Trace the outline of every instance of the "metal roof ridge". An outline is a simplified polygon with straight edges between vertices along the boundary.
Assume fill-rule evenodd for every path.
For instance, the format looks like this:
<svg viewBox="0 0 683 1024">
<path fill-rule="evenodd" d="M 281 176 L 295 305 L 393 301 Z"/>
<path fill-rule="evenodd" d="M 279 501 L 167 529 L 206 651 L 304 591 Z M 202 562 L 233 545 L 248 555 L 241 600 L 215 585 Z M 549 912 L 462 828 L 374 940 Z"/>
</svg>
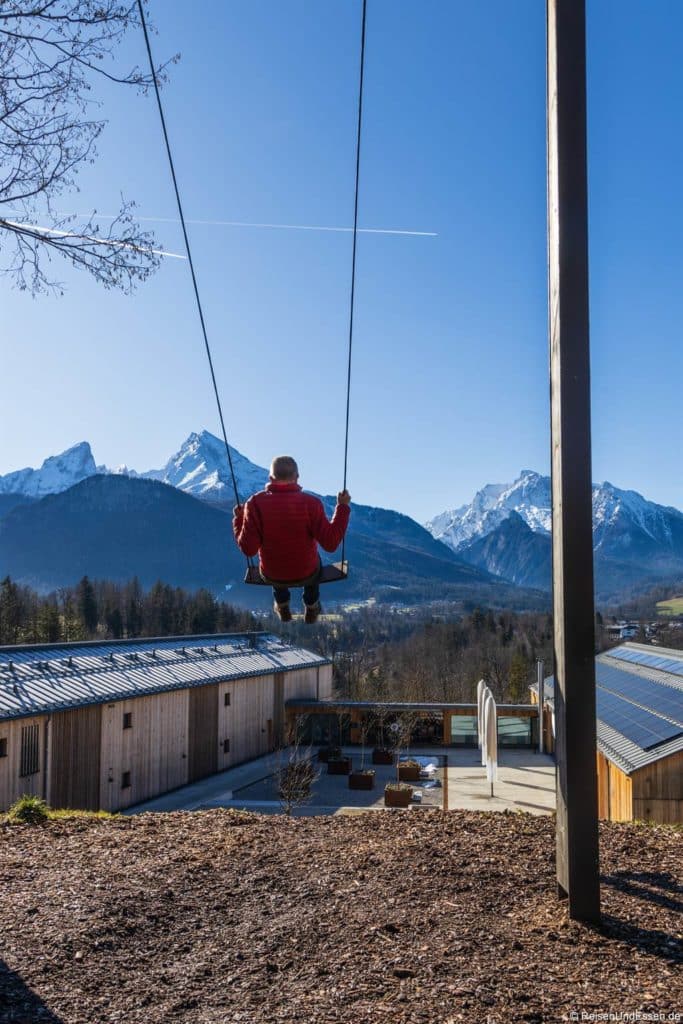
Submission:
<svg viewBox="0 0 683 1024">
<path fill-rule="evenodd" d="M 630 641 L 626 641 L 622 644 L 620 644 L 616 647 L 602 653 L 608 654 L 610 651 L 618 649 L 620 647 L 626 647 L 655 655 L 660 654 L 665 657 L 673 656 L 675 658 L 677 657 L 683 660 L 683 650 L 679 649 L 656 646 Z"/>
<path fill-rule="evenodd" d="M 255 630 L 253 631 L 240 631 L 233 633 L 203 634 L 184 634 L 168 636 L 140 637 L 134 637 L 122 639 L 107 639 L 83 641 L 63 641 L 51 643 L 7 645 L 0 645 L 0 653 L 36 653 L 43 651 L 62 649 L 74 650 L 78 648 L 89 650 L 93 650 L 99 647 L 119 646 L 123 647 L 133 644 L 157 644 L 173 642 L 210 641 L 214 644 L 222 639 L 252 637 L 273 639 L 285 646 L 285 642 L 274 634 L 266 630 Z"/>
</svg>

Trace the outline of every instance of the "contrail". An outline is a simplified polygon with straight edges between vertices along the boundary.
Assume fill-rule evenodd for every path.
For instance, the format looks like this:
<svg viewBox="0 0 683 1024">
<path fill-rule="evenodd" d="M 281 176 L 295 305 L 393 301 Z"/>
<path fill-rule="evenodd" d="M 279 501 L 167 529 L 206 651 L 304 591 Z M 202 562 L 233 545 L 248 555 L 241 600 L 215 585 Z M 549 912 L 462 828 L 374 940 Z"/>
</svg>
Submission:
<svg viewBox="0 0 683 1024">
<path fill-rule="evenodd" d="M 186 218 L 186 223 L 207 226 L 215 226 L 243 228 L 331 232 L 351 233 L 354 228 L 345 226 L 333 226 L 254 222 L 245 222 L 211 219 L 192 219 Z M 438 237 L 437 232 L 400 229 L 358 228 L 358 233 L 385 235 L 422 237 Z M 143 217 L 134 218 L 142 222 L 159 223 L 180 223 L 179 218 L 159 217 Z M 115 215 L 100 213 L 91 214 L 77 214 L 73 216 L 88 218 L 95 216 L 108 220 L 116 220 Z M 185 258 L 172 253 L 162 253 L 177 258 Z M 72 216 L 60 211 L 59 216 Z M 19 211 L 8 211 L 13 214 Z"/>
<path fill-rule="evenodd" d="M 69 231 L 62 230 L 24 223 L 17 222 L 1 218 L 8 225 L 17 229 L 31 231 L 42 234 L 60 237 L 66 237 L 81 238 L 87 241 L 109 246 L 130 249 L 140 252 L 146 252 L 172 258 L 186 260 L 186 256 L 159 249 L 136 246 L 131 243 L 127 243 L 114 240 L 104 239 Z"/>
<path fill-rule="evenodd" d="M 344 226 L 333 226 L 251 222 L 244 222 L 217 220 L 189 219 L 187 217 L 185 222 L 198 225 L 264 229 L 309 231 L 352 233 L 353 228 Z M 423 237 L 437 237 L 437 232 L 400 229 L 358 228 L 358 233 Z M 140 217 L 140 221 L 163 223 L 180 223 L 176 218 Z"/>
</svg>

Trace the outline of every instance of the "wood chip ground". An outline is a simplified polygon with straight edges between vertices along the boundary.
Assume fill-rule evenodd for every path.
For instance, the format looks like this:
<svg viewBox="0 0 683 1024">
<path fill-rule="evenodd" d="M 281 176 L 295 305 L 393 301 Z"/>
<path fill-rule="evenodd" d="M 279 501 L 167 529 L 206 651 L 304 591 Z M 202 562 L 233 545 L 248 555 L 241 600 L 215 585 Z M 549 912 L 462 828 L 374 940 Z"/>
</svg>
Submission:
<svg viewBox="0 0 683 1024">
<path fill-rule="evenodd" d="M 668 827 L 601 824 L 602 925 L 590 927 L 569 922 L 556 894 L 554 819 L 522 814 L 424 811 L 373 812 L 362 815 L 292 819 L 215 810 L 92 821 L 72 819 L 39 826 L 0 826 L 0 1022 L 192 1024 L 298 1022 L 422 1024 L 609 1019 L 604 1014 L 639 1014 L 650 1020 L 683 1013 L 683 833 Z"/>
</svg>

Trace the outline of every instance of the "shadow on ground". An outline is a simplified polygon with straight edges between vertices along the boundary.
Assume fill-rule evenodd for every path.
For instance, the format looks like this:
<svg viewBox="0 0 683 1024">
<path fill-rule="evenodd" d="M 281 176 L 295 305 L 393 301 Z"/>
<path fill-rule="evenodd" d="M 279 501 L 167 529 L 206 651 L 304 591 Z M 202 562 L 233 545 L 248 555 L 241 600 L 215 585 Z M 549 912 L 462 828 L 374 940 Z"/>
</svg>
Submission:
<svg viewBox="0 0 683 1024">
<path fill-rule="evenodd" d="M 675 898 L 683 893 L 683 889 L 669 873 L 620 871 L 612 874 L 601 876 L 601 883 L 636 898 L 679 913 L 683 912 L 683 900 Z M 603 914 L 602 929 L 603 933 L 613 936 L 650 954 L 654 954 L 677 963 L 683 963 L 683 941 L 674 935 L 660 930 L 640 928 L 628 921 L 624 921 L 611 915 Z"/>
<path fill-rule="evenodd" d="M 0 1024 L 53 1024 L 64 1024 L 63 1020 L 52 1012 L 44 1003 L 25 983 L 20 976 L 9 968 L 4 961 L 0 959 Z"/>
</svg>

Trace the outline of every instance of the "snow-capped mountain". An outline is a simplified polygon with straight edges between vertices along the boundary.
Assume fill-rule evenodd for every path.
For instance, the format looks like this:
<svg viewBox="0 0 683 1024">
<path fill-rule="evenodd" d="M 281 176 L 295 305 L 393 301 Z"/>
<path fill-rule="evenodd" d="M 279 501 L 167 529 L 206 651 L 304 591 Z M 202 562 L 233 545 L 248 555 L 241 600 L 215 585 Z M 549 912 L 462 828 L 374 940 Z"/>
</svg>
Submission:
<svg viewBox="0 0 683 1024">
<path fill-rule="evenodd" d="M 443 512 L 425 525 L 432 535 L 456 551 L 496 530 L 513 512 L 517 513 L 534 533 L 547 534 L 551 532 L 551 479 L 529 470 L 523 470 L 517 480 L 510 484 L 486 486 L 476 494 L 471 503 L 455 510 Z M 662 506 L 649 501 L 635 491 L 622 490 L 607 482 L 593 485 L 593 525 L 595 550 L 604 553 L 615 553 L 633 549 L 636 544 L 641 549 L 650 543 L 658 547 L 677 547 L 683 525 L 683 514 L 674 508 Z"/>
<path fill-rule="evenodd" d="M 470 504 L 442 513 L 425 525 L 430 532 L 471 564 L 522 585 L 539 586 L 544 578 L 550 586 L 551 482 L 549 478 L 525 469 L 513 484 L 488 485 L 478 492 Z M 593 486 L 593 528 L 596 576 L 599 593 L 605 594 L 639 580 L 662 578 L 683 572 L 683 512 L 648 501 L 635 491 L 622 490 L 607 482 Z M 544 540 L 546 544 L 534 543 L 531 533 Z"/>
<path fill-rule="evenodd" d="M 443 512 L 425 525 L 435 538 L 440 540 L 456 551 L 472 541 L 484 537 L 495 529 L 515 511 L 534 532 L 550 534 L 552 520 L 550 479 L 530 470 L 522 470 L 518 479 L 513 484 L 488 484 L 475 495 L 471 503 L 457 509 Z"/>
<path fill-rule="evenodd" d="M 47 458 L 38 469 L 26 468 L 0 476 L 0 494 L 8 494 L 21 495 L 28 498 L 41 498 L 49 494 L 54 494 L 62 492 L 85 479 L 99 472 L 94 460 L 90 446 L 87 442 L 80 442 L 58 455 Z"/>
<path fill-rule="evenodd" d="M 638 552 L 645 554 L 661 549 L 677 550 L 683 537 L 683 514 L 674 508 L 659 505 L 648 501 L 638 492 L 621 490 L 607 482 L 593 486 L 593 530 L 595 551 L 605 554 L 617 554 L 621 557 Z"/>
<path fill-rule="evenodd" d="M 140 474 L 144 478 L 157 480 L 175 487 L 201 499 L 219 504 L 234 503 L 234 491 L 224 441 L 205 430 L 200 433 L 192 433 L 162 469 L 150 471 Z M 239 494 L 242 500 L 265 486 L 268 480 L 268 471 L 256 465 L 230 445 L 230 451 Z"/>
<path fill-rule="evenodd" d="M 104 465 L 96 465 L 89 443 L 82 441 L 60 454 L 47 458 L 39 469 L 26 468 L 0 476 L 0 493 L 35 499 L 62 492 L 93 475 L 116 475 L 157 480 L 168 484 L 204 500 L 219 504 L 234 503 L 234 494 L 224 442 L 205 430 L 200 433 L 192 433 L 163 468 L 140 473 L 124 464 L 112 469 Z M 264 487 L 268 479 L 268 471 L 256 465 L 235 449 L 230 447 L 240 498 L 248 496 Z"/>
</svg>

